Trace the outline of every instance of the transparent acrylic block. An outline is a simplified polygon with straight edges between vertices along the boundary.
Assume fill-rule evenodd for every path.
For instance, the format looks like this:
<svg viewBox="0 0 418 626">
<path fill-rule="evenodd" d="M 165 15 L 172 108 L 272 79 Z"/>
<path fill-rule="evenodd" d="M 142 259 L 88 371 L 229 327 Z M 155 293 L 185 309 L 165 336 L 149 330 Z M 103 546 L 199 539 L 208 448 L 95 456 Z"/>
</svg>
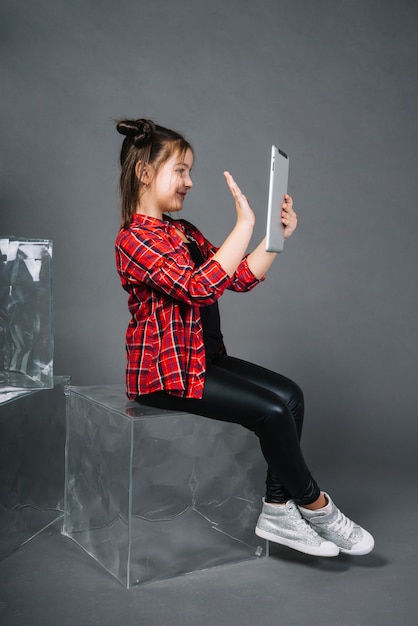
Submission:
<svg viewBox="0 0 418 626">
<path fill-rule="evenodd" d="M 0 560 L 8 555 L 63 516 L 64 484 L 65 431 L 66 425 L 65 396 L 64 392 L 66 377 L 55 377 L 53 388 L 15 393 L 13 398 L 0 404 Z"/>
<path fill-rule="evenodd" d="M 7 401 L 17 389 L 53 388 L 53 345 L 52 322 L 52 242 L 48 240 L 28 239 L 9 237 L 0 237 L 0 403 Z"/>
<path fill-rule="evenodd" d="M 180 414 L 147 407 L 126 400 L 124 387 L 119 385 L 88 387 L 68 387 L 67 395 L 66 479 L 63 534 L 71 538 L 127 587 L 225 564 L 267 555 L 267 543 L 254 534 L 264 488 L 265 466 L 255 435 L 239 426 L 184 413 Z"/>
</svg>

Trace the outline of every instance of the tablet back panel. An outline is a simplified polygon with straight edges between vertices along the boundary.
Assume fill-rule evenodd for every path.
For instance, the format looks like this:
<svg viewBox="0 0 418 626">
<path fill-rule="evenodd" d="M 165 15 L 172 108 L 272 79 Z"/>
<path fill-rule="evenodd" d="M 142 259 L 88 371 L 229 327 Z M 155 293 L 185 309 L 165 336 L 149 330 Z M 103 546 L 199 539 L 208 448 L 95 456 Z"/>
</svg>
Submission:
<svg viewBox="0 0 418 626">
<path fill-rule="evenodd" d="M 282 252 L 284 244 L 283 227 L 280 219 L 281 211 L 281 206 L 283 202 L 283 196 L 287 193 L 289 169 L 289 159 L 287 154 L 273 145 L 271 153 L 270 176 L 269 194 L 267 218 L 266 239 L 266 250 L 270 252 Z"/>
</svg>

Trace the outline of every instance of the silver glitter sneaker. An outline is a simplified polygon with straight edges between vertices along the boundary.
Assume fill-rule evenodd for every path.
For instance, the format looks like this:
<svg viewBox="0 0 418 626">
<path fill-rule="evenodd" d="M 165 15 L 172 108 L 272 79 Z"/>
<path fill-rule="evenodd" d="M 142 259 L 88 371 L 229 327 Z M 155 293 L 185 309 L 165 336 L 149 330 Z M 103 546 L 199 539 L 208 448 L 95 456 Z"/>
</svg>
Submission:
<svg viewBox="0 0 418 626">
<path fill-rule="evenodd" d="M 299 509 L 302 515 L 315 531 L 325 539 L 334 543 L 338 546 L 341 552 L 353 555 L 365 555 L 372 551 L 374 546 L 374 540 L 371 534 L 360 526 L 345 516 L 335 505 L 328 494 L 324 493 L 329 503 L 322 509 L 313 511 L 300 506 Z"/>
<path fill-rule="evenodd" d="M 289 500 L 285 505 L 276 505 L 265 502 L 263 497 L 263 507 L 257 523 L 255 531 L 256 535 L 270 541 L 284 545 L 304 553 L 311 555 L 330 557 L 339 555 L 339 549 L 333 542 L 323 539 L 303 518 L 297 506 L 293 500 Z"/>
</svg>

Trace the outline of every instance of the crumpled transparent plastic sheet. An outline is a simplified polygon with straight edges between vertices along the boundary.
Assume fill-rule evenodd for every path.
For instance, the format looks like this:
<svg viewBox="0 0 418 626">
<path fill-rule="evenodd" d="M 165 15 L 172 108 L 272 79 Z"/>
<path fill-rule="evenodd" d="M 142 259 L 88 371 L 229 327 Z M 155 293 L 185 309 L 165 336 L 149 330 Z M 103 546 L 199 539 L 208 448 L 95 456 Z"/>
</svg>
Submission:
<svg viewBox="0 0 418 626">
<path fill-rule="evenodd" d="M 67 379 L 63 377 L 55 377 L 53 389 L 42 389 L 19 393 L 15 392 L 13 398 L 0 404 L 0 560 L 8 555 L 63 516 L 65 432 L 66 426 L 65 397 L 64 389 Z"/>
<path fill-rule="evenodd" d="M 17 389 L 53 388 L 53 346 L 52 323 L 52 242 L 48 240 L 26 239 L 11 237 L 0 237 L 0 403 L 8 401 Z"/>
<path fill-rule="evenodd" d="M 67 400 L 66 487 L 63 533 L 75 541 L 127 587 L 211 567 L 266 555 L 268 545 L 254 534 L 264 489 L 265 465 L 256 436 L 240 426 L 184 413 L 180 414 L 147 407 L 126 400 L 123 385 L 88 387 L 68 387 Z"/>
</svg>

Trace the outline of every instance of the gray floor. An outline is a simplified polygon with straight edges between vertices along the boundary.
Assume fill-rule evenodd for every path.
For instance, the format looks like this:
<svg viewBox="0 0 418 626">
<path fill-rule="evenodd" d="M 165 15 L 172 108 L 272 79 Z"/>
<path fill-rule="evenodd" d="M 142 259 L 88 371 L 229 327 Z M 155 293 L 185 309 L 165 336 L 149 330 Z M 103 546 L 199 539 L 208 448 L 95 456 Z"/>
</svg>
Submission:
<svg viewBox="0 0 418 626">
<path fill-rule="evenodd" d="M 217 625 L 240 626 L 289 625 L 359 626 L 418 625 L 418 551 L 416 535 L 418 504 L 404 505 L 416 491 L 415 485 L 406 485 L 404 480 L 376 480 L 369 476 L 368 483 L 334 479 L 333 494 L 336 500 L 337 482 L 341 482 L 337 503 L 372 531 L 376 539 L 376 548 L 372 554 L 364 557 L 341 556 L 330 559 L 309 557 L 275 545 L 269 558 L 235 564 L 127 590 L 71 541 L 60 535 L 58 524 L 42 533 L 0 563 L 0 622 L 3 626 L 36 625 L 98 625 L 195 626 Z M 384 500 L 386 493 L 394 494 L 390 503 Z M 403 482 L 403 492 L 399 491 L 399 482 Z"/>
</svg>

